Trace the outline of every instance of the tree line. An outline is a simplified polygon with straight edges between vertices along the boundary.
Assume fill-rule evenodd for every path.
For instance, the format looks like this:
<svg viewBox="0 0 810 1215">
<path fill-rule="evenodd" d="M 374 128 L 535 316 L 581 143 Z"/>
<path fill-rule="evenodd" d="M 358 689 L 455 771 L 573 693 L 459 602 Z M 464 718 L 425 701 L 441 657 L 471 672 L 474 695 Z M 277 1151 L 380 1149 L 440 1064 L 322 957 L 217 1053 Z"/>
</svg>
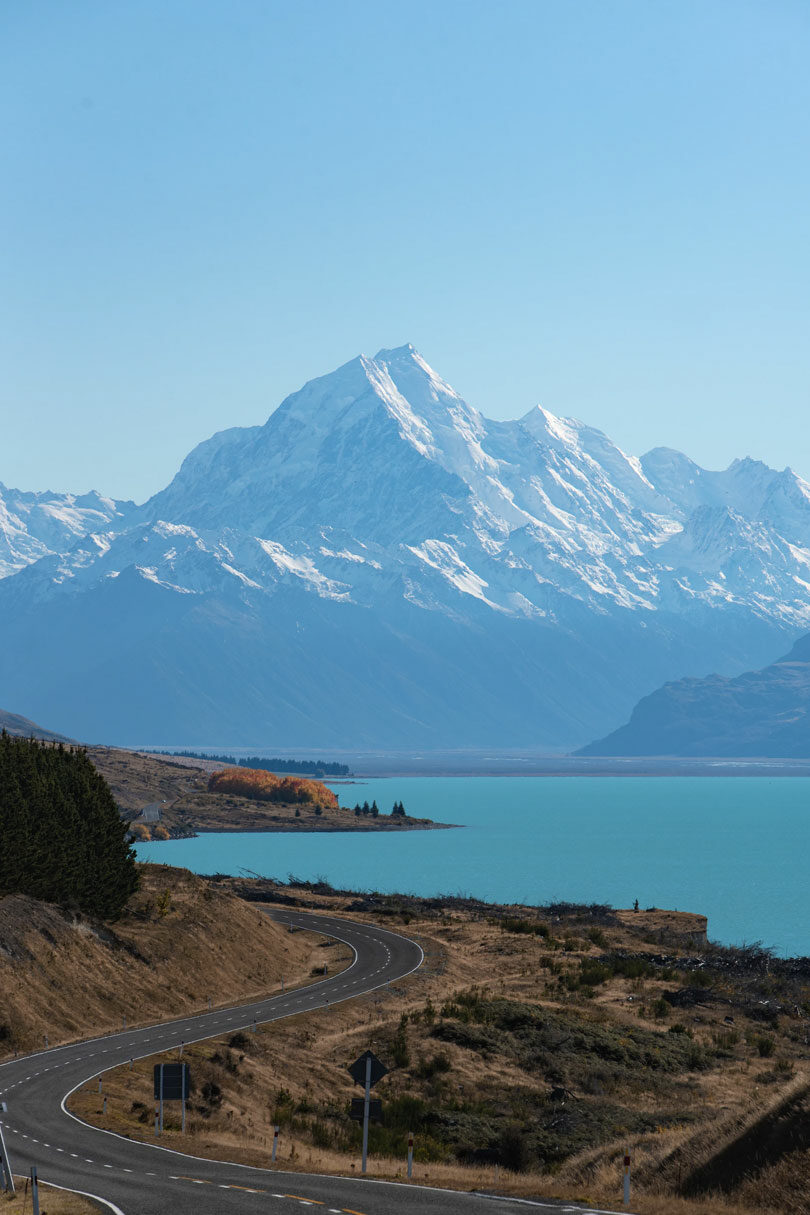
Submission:
<svg viewBox="0 0 810 1215">
<path fill-rule="evenodd" d="M 354 814 L 358 817 L 362 815 L 377 818 L 380 814 L 380 810 L 375 799 L 370 805 L 367 800 L 362 804 L 356 803 L 354 807 Z M 406 817 L 406 812 L 402 801 L 394 802 L 391 812 L 391 817 Z"/>
<path fill-rule="evenodd" d="M 177 750 L 169 751 L 151 750 L 150 754 L 209 760 L 226 764 L 232 767 L 240 767 L 278 772 L 310 775 L 319 778 L 328 777 L 343 777 L 351 775 L 350 768 L 346 765 L 335 762 L 275 758 L 264 758 L 257 756 L 250 756 L 238 759 L 232 755 L 196 752 L 192 750 Z"/>
<path fill-rule="evenodd" d="M 122 821 L 110 788 L 82 749 L 48 744 L 32 739 L 13 738 L 4 731 L 0 736 L 0 895 L 20 893 L 108 919 L 117 918 L 138 884 L 134 853 L 127 840 L 128 824 Z"/>
</svg>

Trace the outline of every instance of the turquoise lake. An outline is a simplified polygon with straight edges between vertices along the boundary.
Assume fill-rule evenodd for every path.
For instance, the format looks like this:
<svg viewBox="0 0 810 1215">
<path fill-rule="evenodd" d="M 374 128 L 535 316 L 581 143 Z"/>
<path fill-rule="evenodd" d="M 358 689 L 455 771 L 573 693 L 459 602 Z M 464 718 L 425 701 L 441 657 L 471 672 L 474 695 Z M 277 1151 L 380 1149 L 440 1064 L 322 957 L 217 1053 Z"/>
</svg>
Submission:
<svg viewBox="0 0 810 1215">
<path fill-rule="evenodd" d="M 423 894 L 464 894 L 500 902 L 542 903 L 551 900 L 609 903 L 626 908 L 638 897 L 639 904 L 699 912 L 709 917 L 709 938 L 726 944 L 759 941 L 783 954 L 810 954 L 810 779 L 709 777 L 394 777 L 333 786 L 343 806 L 376 799 L 385 814 L 401 798 L 409 814 L 461 825 L 461 830 L 393 833 L 209 834 L 192 839 L 138 845 L 138 858 L 187 867 L 199 873 L 253 871 L 265 876 L 323 878 L 338 887 Z"/>
</svg>

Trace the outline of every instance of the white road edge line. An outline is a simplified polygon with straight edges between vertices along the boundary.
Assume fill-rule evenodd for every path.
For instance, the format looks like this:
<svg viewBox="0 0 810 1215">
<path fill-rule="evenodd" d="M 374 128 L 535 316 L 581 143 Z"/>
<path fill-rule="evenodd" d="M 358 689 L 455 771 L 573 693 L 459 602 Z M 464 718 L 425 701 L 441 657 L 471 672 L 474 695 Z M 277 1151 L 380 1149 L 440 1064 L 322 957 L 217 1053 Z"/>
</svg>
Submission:
<svg viewBox="0 0 810 1215">
<path fill-rule="evenodd" d="M 137 1144 L 148 1149 L 179 1156 L 187 1160 L 191 1160 L 262 1173 L 277 1174 L 279 1170 L 264 1169 L 260 1167 L 248 1165 L 230 1161 L 199 1157 L 159 1145 L 133 1139 L 115 1132 L 102 1128 L 96 1127 L 77 1116 L 67 1109 L 66 1104 L 72 1095 L 84 1084 L 102 1074 L 106 1070 L 114 1070 L 107 1068 L 86 1077 L 72 1088 L 63 1098 L 60 1104 L 63 1113 L 76 1122 L 100 1134 L 104 1134 L 122 1140 L 130 1145 Z M 373 987 L 364 990 L 359 994 L 364 995 L 387 986 L 389 981 L 398 981 L 419 970 L 425 961 L 424 951 L 418 942 L 401 934 L 390 933 L 384 929 L 377 929 L 378 932 L 394 936 L 415 946 L 419 952 L 419 960 L 416 965 L 393 980 L 388 980 Z M 308 931 L 319 931 L 319 935 L 331 936 L 349 946 L 355 955 L 351 966 L 345 971 L 341 972 L 339 977 L 355 967 L 358 961 L 358 952 L 350 940 L 340 937 L 334 932 L 324 932 L 313 928 Z M 218 1036 L 208 1033 L 198 1038 L 186 1040 L 184 1045 L 189 1045 Z M 157 1053 L 163 1053 L 163 1051 L 152 1051 L 132 1057 L 138 1059 L 148 1058 Z M 348 996 L 332 1001 L 336 1004 L 356 997 Z M 348 1178 L 328 1174 L 324 1176 L 332 1177 L 336 1180 L 352 1180 Z M 448 1192 L 440 1187 L 418 1187 L 430 1190 L 435 1189 L 440 1192 Z M 293 1173 L 288 1175 L 301 1178 L 302 1174 Z M 181 1019 L 175 1019 L 167 1028 Z M 322 1174 L 313 1174 L 314 1177 L 322 1177 Z M 353 928 L 355 922 L 347 921 Z M 321 985 L 315 983 L 311 990 Z M 271 1020 L 280 1020 L 286 1018 L 278 1017 Z M 263 1022 L 260 1024 L 268 1024 L 273 1022 Z M 357 935 L 368 936 L 362 933 Z M 315 1008 L 310 1011 L 319 1011 Z M 414 1189 L 412 1185 L 407 1188 Z M 275 921 L 283 923 L 286 921 Z"/>
<path fill-rule="evenodd" d="M 53 1182 L 49 1182 L 40 1177 L 39 1183 L 50 1188 L 86 1197 L 101 1204 L 115 1215 L 126 1215 L 116 1204 L 98 1195 L 83 1191 L 59 1185 Z"/>
</svg>

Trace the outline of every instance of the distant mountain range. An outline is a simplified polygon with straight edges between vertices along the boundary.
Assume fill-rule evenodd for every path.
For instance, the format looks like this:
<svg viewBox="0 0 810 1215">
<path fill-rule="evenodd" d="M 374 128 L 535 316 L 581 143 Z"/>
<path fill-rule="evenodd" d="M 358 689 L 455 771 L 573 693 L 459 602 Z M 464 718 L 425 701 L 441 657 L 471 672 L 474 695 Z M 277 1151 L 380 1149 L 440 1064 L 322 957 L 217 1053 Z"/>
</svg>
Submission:
<svg viewBox="0 0 810 1215">
<path fill-rule="evenodd" d="M 447 746 L 570 749 L 613 728 L 644 695 L 666 681 L 716 670 L 729 677 L 768 661 L 810 628 L 810 486 L 787 468 L 779 473 L 752 459 L 736 460 L 725 472 L 707 472 L 677 452 L 659 447 L 640 459 L 626 455 L 600 431 L 537 407 L 517 421 L 489 421 L 463 400 L 410 346 L 355 359 L 288 397 L 262 426 L 224 430 L 192 450 L 169 486 L 140 507 L 91 495 L 24 494 L 0 488 L 0 609 L 5 643 L 0 654 L 0 691 L 7 702 L 81 738 L 131 744 L 430 748 Z"/>
<path fill-rule="evenodd" d="M 810 758 L 810 635 L 803 636 L 785 657 L 759 671 L 747 672 L 734 678 L 713 675 L 703 679 L 689 678 L 667 684 L 639 702 L 627 724 L 606 737 L 579 750 L 582 756 L 662 756 Z"/>
</svg>

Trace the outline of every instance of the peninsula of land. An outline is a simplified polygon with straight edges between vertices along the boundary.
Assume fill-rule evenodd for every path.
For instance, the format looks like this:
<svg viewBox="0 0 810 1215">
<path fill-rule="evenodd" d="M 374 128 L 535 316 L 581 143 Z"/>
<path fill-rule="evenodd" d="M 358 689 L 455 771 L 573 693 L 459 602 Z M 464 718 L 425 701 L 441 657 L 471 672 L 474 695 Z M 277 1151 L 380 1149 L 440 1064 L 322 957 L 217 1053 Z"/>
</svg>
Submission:
<svg viewBox="0 0 810 1215">
<path fill-rule="evenodd" d="M 153 754 L 103 746 L 92 746 L 87 749 L 90 759 L 109 785 L 122 814 L 129 817 L 133 836 L 139 841 L 187 838 L 204 833 L 233 832 L 348 832 L 428 830 L 453 826 L 401 812 L 390 813 L 391 807 L 350 807 L 341 807 L 331 794 L 314 801 L 269 801 L 219 786 L 211 778 L 228 770 L 223 762 L 183 757 L 167 758 Z"/>
</svg>

